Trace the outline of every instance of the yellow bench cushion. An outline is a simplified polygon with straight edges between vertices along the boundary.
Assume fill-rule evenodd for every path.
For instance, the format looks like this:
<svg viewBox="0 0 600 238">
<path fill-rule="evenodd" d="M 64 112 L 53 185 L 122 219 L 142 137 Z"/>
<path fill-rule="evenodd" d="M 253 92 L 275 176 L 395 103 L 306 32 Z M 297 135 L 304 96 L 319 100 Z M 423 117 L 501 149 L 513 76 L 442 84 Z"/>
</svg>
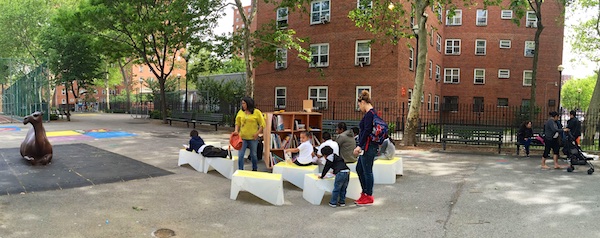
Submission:
<svg viewBox="0 0 600 238">
<path fill-rule="evenodd" d="M 285 162 L 280 162 L 275 165 L 276 167 L 289 168 L 300 169 L 309 171 L 316 170 L 314 169 L 319 167 L 316 165 L 303 166 L 299 166 L 295 164 L 291 163 L 288 163 L 284 161 Z"/>
<path fill-rule="evenodd" d="M 237 170 L 234 174 L 234 176 L 247 177 L 251 178 L 255 178 L 271 180 L 280 180 L 282 179 L 281 174 L 274 174 L 266 172 L 249 171 L 245 170 Z"/>
<path fill-rule="evenodd" d="M 393 164 L 402 159 L 399 157 L 395 157 L 395 158 L 390 160 L 380 159 L 377 160 L 373 163 L 382 164 Z"/>
</svg>

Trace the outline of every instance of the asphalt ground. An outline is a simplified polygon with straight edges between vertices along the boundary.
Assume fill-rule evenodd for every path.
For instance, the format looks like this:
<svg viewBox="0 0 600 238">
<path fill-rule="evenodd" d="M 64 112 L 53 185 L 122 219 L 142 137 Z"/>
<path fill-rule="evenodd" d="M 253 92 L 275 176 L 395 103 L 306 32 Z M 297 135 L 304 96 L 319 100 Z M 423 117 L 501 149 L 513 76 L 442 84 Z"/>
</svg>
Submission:
<svg viewBox="0 0 600 238">
<path fill-rule="evenodd" d="M 82 141 L 69 141 L 55 142 L 56 146 L 81 143 L 135 160 L 168 171 L 170 175 L 55 190 L 26 192 L 0 196 L 0 237 L 152 237 L 152 232 L 162 228 L 173 230 L 177 237 L 457 237 L 600 237 L 600 227 L 596 226 L 600 211 L 598 174 L 587 175 L 585 166 L 579 166 L 573 174 L 562 170 L 541 170 L 539 155 L 534 153 L 532 158 L 517 157 L 511 154 L 471 153 L 450 146 L 446 152 L 441 152 L 441 147 L 424 150 L 397 150 L 398 155 L 404 159 L 404 176 L 398 176 L 394 185 L 374 185 L 375 204 L 368 207 L 349 206 L 344 208 L 332 208 L 327 205 L 327 194 L 320 206 L 312 205 L 302 198 L 302 190 L 286 182 L 284 186 L 285 202 L 283 206 L 273 206 L 244 191 L 236 200 L 229 199 L 231 181 L 214 171 L 207 174 L 197 172 L 188 166 L 177 166 L 177 156 L 182 144 L 187 142 L 190 129 L 183 123 L 176 123 L 172 126 L 161 124 L 158 120 L 132 119 L 129 115 L 109 114 L 74 114 L 71 122 L 60 120 L 44 124 L 47 131 L 107 129 L 137 134 L 132 137 L 105 138 Z M 0 149 L 18 148 L 30 125 L 9 124 L 22 130 L 0 131 Z M 216 133 L 211 125 L 197 127 L 205 141 L 219 141 L 226 145 L 230 129 L 220 127 Z M 259 170 L 265 170 L 264 164 L 259 162 Z"/>
</svg>

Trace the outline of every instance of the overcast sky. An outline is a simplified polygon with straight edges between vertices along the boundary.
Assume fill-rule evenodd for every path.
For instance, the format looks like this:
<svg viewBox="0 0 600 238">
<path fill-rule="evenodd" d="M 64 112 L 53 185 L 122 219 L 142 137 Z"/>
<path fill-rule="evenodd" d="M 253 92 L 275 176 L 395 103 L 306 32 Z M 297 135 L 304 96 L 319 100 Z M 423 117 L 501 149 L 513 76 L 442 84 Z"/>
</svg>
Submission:
<svg viewBox="0 0 600 238">
<path fill-rule="evenodd" d="M 585 77 L 593 74 L 593 70 L 597 67 L 589 61 L 583 60 L 572 62 L 573 60 L 581 58 L 580 56 L 573 53 L 569 43 L 572 39 L 572 35 L 571 26 L 577 23 L 586 17 L 590 17 L 594 13 L 590 11 L 583 14 L 579 13 L 575 15 L 567 13 L 563 52 L 563 63 L 564 68 L 563 73 L 565 75 L 572 75 L 577 78 Z M 220 20 L 218 29 L 216 29 L 217 33 L 228 33 L 232 31 L 233 19 L 233 11 L 231 6 L 226 9 L 226 16 Z M 250 0 L 242 0 L 244 5 L 250 5 Z"/>
</svg>

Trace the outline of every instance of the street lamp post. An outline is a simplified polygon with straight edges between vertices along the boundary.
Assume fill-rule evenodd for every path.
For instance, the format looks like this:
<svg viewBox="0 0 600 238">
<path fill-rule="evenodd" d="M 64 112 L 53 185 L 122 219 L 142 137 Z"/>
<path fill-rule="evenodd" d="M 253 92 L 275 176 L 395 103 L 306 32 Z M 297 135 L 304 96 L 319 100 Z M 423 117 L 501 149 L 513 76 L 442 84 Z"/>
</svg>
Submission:
<svg viewBox="0 0 600 238">
<path fill-rule="evenodd" d="M 189 56 L 190 56 L 188 51 L 185 51 L 182 55 L 185 61 L 185 92 L 184 107 L 185 107 L 184 111 L 187 112 L 188 108 L 188 82 L 187 78 L 188 70 L 188 64 Z"/>
<path fill-rule="evenodd" d="M 558 101 L 557 99 L 558 104 L 557 106 L 559 114 L 563 113 L 562 112 L 561 102 L 561 98 L 562 80 L 562 72 L 564 68 L 562 65 L 559 65 L 557 68 L 557 69 L 559 72 L 559 86 L 558 97 Z"/>
</svg>

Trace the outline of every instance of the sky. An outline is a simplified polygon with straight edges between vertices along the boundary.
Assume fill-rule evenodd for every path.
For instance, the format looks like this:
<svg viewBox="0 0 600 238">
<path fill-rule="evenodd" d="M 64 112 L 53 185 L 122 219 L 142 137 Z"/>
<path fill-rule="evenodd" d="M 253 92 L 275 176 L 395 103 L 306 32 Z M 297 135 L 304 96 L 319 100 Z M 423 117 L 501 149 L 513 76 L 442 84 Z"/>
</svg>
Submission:
<svg viewBox="0 0 600 238">
<path fill-rule="evenodd" d="M 590 17 L 594 14 L 591 10 L 582 14 L 579 11 L 577 14 L 569 13 L 566 14 L 565 27 L 565 32 L 563 48 L 563 60 L 562 64 L 564 68 L 563 75 L 571 75 L 577 78 L 581 78 L 593 75 L 593 70 L 597 68 L 592 62 L 586 60 L 582 60 L 580 55 L 574 53 L 569 43 L 572 39 L 573 32 L 570 26 L 578 23 L 587 17 Z M 217 33 L 229 33 L 232 31 L 233 19 L 233 7 L 228 7 L 225 12 L 226 14 L 219 22 L 219 26 L 216 30 Z M 243 5 L 246 6 L 250 4 L 250 0 L 242 0 Z M 577 59 L 581 60 L 570 62 Z"/>
</svg>

